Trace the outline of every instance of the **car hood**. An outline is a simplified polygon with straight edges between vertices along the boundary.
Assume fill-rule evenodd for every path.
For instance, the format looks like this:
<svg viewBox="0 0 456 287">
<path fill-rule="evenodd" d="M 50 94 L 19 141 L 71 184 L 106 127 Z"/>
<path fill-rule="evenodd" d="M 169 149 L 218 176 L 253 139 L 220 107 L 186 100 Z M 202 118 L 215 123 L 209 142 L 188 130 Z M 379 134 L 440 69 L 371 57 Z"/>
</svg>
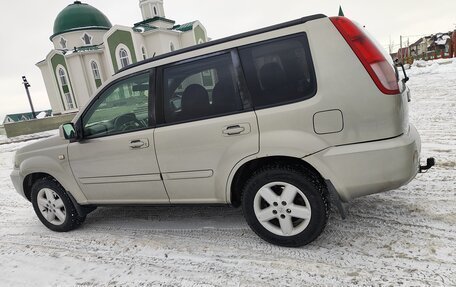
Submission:
<svg viewBox="0 0 456 287">
<path fill-rule="evenodd" d="M 69 144 L 68 140 L 63 140 L 60 136 L 56 135 L 27 145 L 19 149 L 16 154 L 19 155 L 23 155 L 29 153 L 37 153 L 52 149 L 58 148 L 62 148 L 62 146 L 65 146 Z"/>
</svg>

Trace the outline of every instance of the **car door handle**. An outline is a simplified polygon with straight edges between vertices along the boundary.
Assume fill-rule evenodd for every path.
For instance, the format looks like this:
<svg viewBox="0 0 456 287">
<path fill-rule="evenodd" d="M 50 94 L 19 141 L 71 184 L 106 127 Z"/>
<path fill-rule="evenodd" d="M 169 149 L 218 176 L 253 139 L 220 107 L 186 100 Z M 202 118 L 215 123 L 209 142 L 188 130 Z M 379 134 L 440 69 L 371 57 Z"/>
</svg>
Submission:
<svg viewBox="0 0 456 287">
<path fill-rule="evenodd" d="M 147 141 L 143 140 L 132 140 L 129 145 L 131 149 L 136 149 L 147 148 L 148 146 L 148 145 Z"/>
<path fill-rule="evenodd" d="M 223 129 L 222 133 L 225 135 L 231 136 L 232 135 L 238 135 L 242 133 L 246 130 L 245 127 L 243 127 L 239 125 L 231 125 L 233 126 L 229 126 Z"/>
</svg>

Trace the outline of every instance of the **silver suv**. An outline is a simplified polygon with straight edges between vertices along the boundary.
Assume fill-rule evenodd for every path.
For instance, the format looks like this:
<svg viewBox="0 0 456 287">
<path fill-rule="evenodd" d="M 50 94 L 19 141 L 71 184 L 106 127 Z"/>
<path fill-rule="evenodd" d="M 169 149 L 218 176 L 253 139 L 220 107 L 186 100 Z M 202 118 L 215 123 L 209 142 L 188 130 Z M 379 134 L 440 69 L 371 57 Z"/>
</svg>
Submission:
<svg viewBox="0 0 456 287">
<path fill-rule="evenodd" d="M 316 239 L 326 226 L 330 209 L 330 197 L 343 213 L 342 203 L 361 196 L 398 188 L 412 180 L 420 169 L 420 137 L 413 125 L 408 122 L 409 91 L 390 58 L 375 43 L 361 27 L 346 18 L 316 15 L 177 51 L 140 62 L 125 68 L 111 78 L 71 122 L 60 127 L 60 135 L 26 146 L 16 153 L 12 180 L 17 191 L 32 203 L 38 217 L 51 230 L 63 232 L 77 228 L 96 206 L 117 204 L 229 204 L 235 207 L 242 206 L 248 225 L 265 241 L 284 246 L 302 246 Z"/>
</svg>

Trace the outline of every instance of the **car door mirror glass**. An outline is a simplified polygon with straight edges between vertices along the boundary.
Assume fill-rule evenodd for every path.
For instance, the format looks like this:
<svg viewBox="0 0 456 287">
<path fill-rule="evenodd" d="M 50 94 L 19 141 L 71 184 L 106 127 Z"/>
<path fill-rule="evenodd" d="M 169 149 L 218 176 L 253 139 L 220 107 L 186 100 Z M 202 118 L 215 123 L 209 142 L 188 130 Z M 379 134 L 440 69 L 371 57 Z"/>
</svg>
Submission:
<svg viewBox="0 0 456 287">
<path fill-rule="evenodd" d="M 76 132 L 73 123 L 68 123 L 60 126 L 60 136 L 67 140 L 75 139 L 76 137 Z"/>
</svg>

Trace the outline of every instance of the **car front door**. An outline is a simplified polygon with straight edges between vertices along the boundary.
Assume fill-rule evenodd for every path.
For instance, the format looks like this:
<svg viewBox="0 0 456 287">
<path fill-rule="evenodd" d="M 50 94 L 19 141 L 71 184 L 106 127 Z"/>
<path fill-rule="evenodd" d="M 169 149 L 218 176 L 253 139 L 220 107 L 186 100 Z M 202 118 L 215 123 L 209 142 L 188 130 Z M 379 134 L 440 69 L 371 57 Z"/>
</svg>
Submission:
<svg viewBox="0 0 456 287">
<path fill-rule="evenodd" d="M 118 204 L 137 203 L 169 203 L 169 198 L 165 190 L 158 166 L 155 152 L 154 139 L 154 120 L 151 114 L 154 109 L 153 89 L 149 89 L 150 85 L 150 72 L 137 74 L 120 80 L 103 90 L 94 102 L 86 110 L 76 124 L 81 128 L 82 137 L 80 141 L 71 143 L 68 148 L 69 160 L 73 173 L 89 202 L 94 203 Z"/>
<path fill-rule="evenodd" d="M 239 79 L 240 69 L 234 53 L 226 52 L 206 57 L 168 65 L 159 70 L 159 82 L 162 86 L 159 99 L 157 114 L 160 122 L 155 131 L 155 143 L 159 165 L 162 172 L 163 178 L 171 203 L 227 203 L 226 191 L 227 179 L 234 166 L 244 158 L 259 152 L 259 139 L 258 126 L 255 114 L 250 105 Z"/>
</svg>

